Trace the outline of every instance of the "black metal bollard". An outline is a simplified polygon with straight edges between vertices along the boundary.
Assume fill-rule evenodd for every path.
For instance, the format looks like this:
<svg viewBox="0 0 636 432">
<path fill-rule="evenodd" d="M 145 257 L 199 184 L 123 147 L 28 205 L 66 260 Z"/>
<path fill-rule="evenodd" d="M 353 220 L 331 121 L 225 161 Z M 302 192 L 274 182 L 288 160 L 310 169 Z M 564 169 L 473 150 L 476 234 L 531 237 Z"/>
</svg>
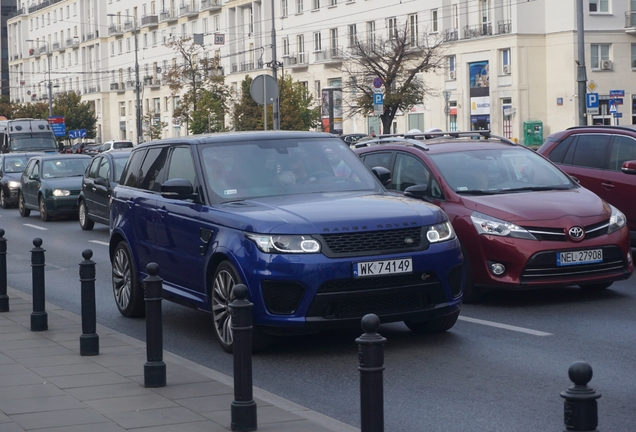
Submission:
<svg viewBox="0 0 636 432">
<path fill-rule="evenodd" d="M 163 342 L 162 319 L 162 278 L 158 276 L 159 268 L 158 264 L 154 263 L 150 263 L 145 267 L 149 276 L 144 279 L 145 291 L 146 319 L 146 329 L 147 361 L 144 366 L 144 383 L 145 387 L 162 387 L 166 386 L 166 365 L 163 361 Z"/>
<path fill-rule="evenodd" d="M 602 395 L 592 388 L 587 386 L 593 375 L 592 367 L 587 363 L 583 361 L 576 361 L 568 368 L 568 375 L 570 380 L 575 384 L 559 394 L 565 399 L 564 406 L 564 414 L 565 432 L 572 431 L 597 432 L 598 421 L 597 400 Z"/>
<path fill-rule="evenodd" d="M 82 334 L 80 337 L 80 355 L 85 356 L 99 355 L 99 337 L 96 332 L 96 310 L 95 287 L 95 263 L 91 259 L 93 252 L 89 248 L 81 252 L 84 259 L 79 265 L 79 271 L 81 286 L 81 300 Z"/>
<path fill-rule="evenodd" d="M 384 345 L 386 339 L 376 332 L 380 325 L 380 318 L 374 314 L 366 314 L 361 321 L 361 325 L 365 333 L 355 340 L 359 347 L 358 355 L 359 359 L 360 384 L 361 426 L 361 432 L 384 432 L 383 395 Z"/>
<path fill-rule="evenodd" d="M 32 263 L 32 288 L 33 310 L 31 317 L 31 331 L 43 331 L 48 329 L 48 316 L 45 310 L 45 273 L 44 275 L 45 259 L 44 254 L 45 250 L 41 246 L 43 240 L 39 238 L 34 238 L 33 243 L 34 247 L 31 251 L 32 255 L 31 259 Z"/>
<path fill-rule="evenodd" d="M 9 312 L 9 299 L 7 293 L 7 268 L 6 263 L 7 245 L 7 241 L 4 237 L 5 231 L 2 229 L 0 229 L 0 312 Z"/>
<path fill-rule="evenodd" d="M 233 338 L 234 382 L 234 390 L 235 398 L 231 405 L 231 430 L 243 432 L 257 430 L 257 406 L 253 398 L 252 351 L 252 303 L 246 299 L 249 290 L 242 284 L 236 284 L 232 291 L 234 299 L 229 305 L 231 317 L 231 327 Z"/>
</svg>

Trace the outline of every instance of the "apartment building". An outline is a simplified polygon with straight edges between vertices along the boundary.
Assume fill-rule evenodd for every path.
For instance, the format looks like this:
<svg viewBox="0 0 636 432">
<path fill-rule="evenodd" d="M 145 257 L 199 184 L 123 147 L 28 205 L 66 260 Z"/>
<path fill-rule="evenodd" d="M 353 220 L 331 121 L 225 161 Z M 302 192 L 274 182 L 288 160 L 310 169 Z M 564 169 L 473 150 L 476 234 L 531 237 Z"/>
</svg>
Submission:
<svg viewBox="0 0 636 432">
<path fill-rule="evenodd" d="M 49 77 L 54 98 L 60 91 L 77 91 L 94 108 L 98 118 L 98 139 L 136 138 L 136 100 L 138 88 L 142 111 L 166 122 L 163 137 L 183 136 L 188 130 L 171 116 L 180 97 L 171 93 L 164 80 L 166 71 L 183 60 L 164 44 L 174 38 L 199 36 L 207 55 L 219 57 L 226 83 L 237 92 L 245 75 L 271 74 L 272 59 L 280 73 L 291 74 L 294 80 L 302 82 L 319 102 L 324 87 L 348 89 L 348 77 L 340 70 L 348 49 L 357 37 L 368 41 L 389 36 L 398 26 L 408 26 L 415 42 L 425 35 L 442 38 L 446 66 L 442 73 L 422 75 L 430 90 L 419 104 L 395 117 L 392 132 L 403 132 L 412 128 L 489 129 L 496 133 L 523 141 L 525 122 L 542 122 L 544 135 L 578 123 L 576 0 L 426 0 L 181 0 L 18 0 L 18 10 L 8 21 L 9 76 L 11 100 L 18 102 L 46 100 Z M 600 100 L 599 114 L 587 117 L 589 122 L 636 124 L 636 88 L 632 88 L 632 75 L 636 69 L 636 0 L 584 0 L 585 46 L 588 82 Z M 359 115 L 343 119 L 343 133 L 381 131 L 378 116 Z M 623 104 L 618 106 L 623 118 L 612 117 L 608 103 L 611 90 L 624 90 Z"/>
</svg>

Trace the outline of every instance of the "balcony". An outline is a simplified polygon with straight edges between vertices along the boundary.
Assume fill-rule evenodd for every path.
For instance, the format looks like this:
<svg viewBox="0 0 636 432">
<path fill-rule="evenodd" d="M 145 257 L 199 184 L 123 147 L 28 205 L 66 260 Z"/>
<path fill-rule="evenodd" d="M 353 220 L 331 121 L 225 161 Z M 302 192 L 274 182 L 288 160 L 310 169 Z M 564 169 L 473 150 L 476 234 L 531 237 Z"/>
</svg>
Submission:
<svg viewBox="0 0 636 432">
<path fill-rule="evenodd" d="M 39 47 L 39 54 L 42 54 L 47 53 L 47 46 L 45 45 Z"/>
<path fill-rule="evenodd" d="M 133 21 L 129 20 L 124 22 L 123 30 L 126 31 L 132 31 L 133 29 Z"/>
<path fill-rule="evenodd" d="M 119 90 L 119 83 L 117 82 L 111 82 L 110 85 L 110 90 Z"/>
<path fill-rule="evenodd" d="M 87 34 L 83 36 L 83 41 L 89 41 L 95 39 L 96 36 L 95 33 L 87 33 Z"/>
<path fill-rule="evenodd" d="M 142 16 L 141 21 L 141 25 L 142 27 L 147 26 L 157 26 L 159 21 L 159 19 L 158 15 L 145 15 L 147 16 Z"/>
<path fill-rule="evenodd" d="M 208 10 L 219 10 L 222 8 L 222 4 L 221 0 L 201 0 L 200 5 L 200 9 L 201 11 Z"/>
<path fill-rule="evenodd" d="M 40 2 L 38 3 L 40 4 L 30 6 L 28 9 L 29 14 L 45 8 L 60 2 L 61 0 L 44 0 Z"/>
<path fill-rule="evenodd" d="M 284 65 L 288 67 L 293 68 L 308 67 L 308 57 L 307 53 L 298 53 L 296 54 L 292 54 L 288 57 L 285 57 L 283 60 Z"/>
<path fill-rule="evenodd" d="M 108 28 L 108 35 L 115 35 L 115 36 L 124 34 L 123 33 L 122 28 L 120 24 L 110 24 Z"/>
<path fill-rule="evenodd" d="M 198 14 L 198 9 L 197 5 L 193 4 L 184 4 L 179 7 L 179 17 L 190 17 L 197 16 Z"/>
<path fill-rule="evenodd" d="M 315 62 L 328 63 L 342 63 L 342 51 L 341 47 L 328 48 L 328 49 L 317 52 L 314 53 L 315 57 Z"/>
<path fill-rule="evenodd" d="M 476 25 L 470 26 L 465 26 L 463 30 L 463 39 L 472 39 L 480 37 L 488 36 L 492 36 L 492 26 L 489 24 L 480 24 Z"/>
<path fill-rule="evenodd" d="M 174 10 L 163 10 L 162 12 L 161 10 L 159 17 L 159 21 L 162 22 L 166 21 L 168 22 L 175 21 L 179 18 L 178 17 Z"/>
<path fill-rule="evenodd" d="M 512 25 L 510 20 L 500 20 L 502 21 L 498 21 L 498 34 L 507 34 L 511 33 L 511 27 Z"/>
<path fill-rule="evenodd" d="M 459 33 L 457 28 L 454 28 L 450 29 L 445 29 L 444 34 L 444 42 L 448 42 L 457 41 L 458 39 L 458 33 Z"/>
<path fill-rule="evenodd" d="M 58 42 L 53 42 L 52 45 L 52 50 L 59 50 L 61 47 L 60 43 Z"/>
<path fill-rule="evenodd" d="M 626 11 L 625 14 L 625 33 L 630 35 L 636 37 L 636 11 Z"/>
</svg>

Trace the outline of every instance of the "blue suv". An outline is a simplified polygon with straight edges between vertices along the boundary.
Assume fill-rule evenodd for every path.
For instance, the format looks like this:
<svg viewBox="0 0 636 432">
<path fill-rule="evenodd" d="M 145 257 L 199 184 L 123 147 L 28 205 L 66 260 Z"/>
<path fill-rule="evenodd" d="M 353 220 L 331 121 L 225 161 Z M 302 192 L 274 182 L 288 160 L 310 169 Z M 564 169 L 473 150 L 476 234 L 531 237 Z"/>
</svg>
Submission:
<svg viewBox="0 0 636 432">
<path fill-rule="evenodd" d="M 263 349 L 271 335 L 312 332 L 323 329 L 358 326 L 363 315 L 375 312 L 384 323 L 402 321 L 415 333 L 443 332 L 455 325 L 463 299 L 463 261 L 460 246 L 446 214 L 438 206 L 386 192 L 379 179 L 390 180 L 390 173 L 380 168 L 372 173 L 340 138 L 326 133 L 269 131 L 214 134 L 158 141 L 135 146 L 112 194 L 110 251 L 113 289 L 117 307 L 125 317 L 144 315 L 144 294 L 141 282 L 147 275 L 146 266 L 153 261 L 159 264 L 165 299 L 212 313 L 215 334 L 224 350 L 231 352 L 233 341 L 228 304 L 232 302 L 232 288 L 240 282 L 248 287 L 254 317 L 253 349 Z"/>
</svg>

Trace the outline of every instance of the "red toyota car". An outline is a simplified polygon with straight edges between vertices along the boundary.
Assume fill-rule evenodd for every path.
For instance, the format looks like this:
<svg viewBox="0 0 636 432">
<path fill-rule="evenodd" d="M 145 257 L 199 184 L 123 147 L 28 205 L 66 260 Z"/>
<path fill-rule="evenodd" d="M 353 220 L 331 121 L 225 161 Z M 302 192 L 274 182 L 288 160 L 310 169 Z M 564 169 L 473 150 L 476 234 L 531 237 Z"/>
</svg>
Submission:
<svg viewBox="0 0 636 432">
<path fill-rule="evenodd" d="M 626 219 L 622 212 L 579 184 L 542 156 L 529 149 L 484 131 L 465 133 L 438 133 L 431 139 L 423 140 L 418 137 L 388 137 L 362 142 L 355 151 L 369 167 L 383 167 L 391 173 L 384 176 L 386 187 L 411 197 L 422 199 L 440 206 L 448 215 L 461 242 L 469 273 L 464 302 L 478 301 L 484 291 L 500 289 L 514 290 L 571 286 L 579 286 L 585 289 L 605 289 L 615 281 L 628 278 L 633 272 L 633 260 Z"/>
<path fill-rule="evenodd" d="M 636 125 L 626 126 L 577 126 L 550 135 L 537 151 L 559 166 L 562 170 L 576 178 L 579 183 L 622 211 L 626 216 L 630 234 L 632 247 L 636 247 Z"/>
</svg>

